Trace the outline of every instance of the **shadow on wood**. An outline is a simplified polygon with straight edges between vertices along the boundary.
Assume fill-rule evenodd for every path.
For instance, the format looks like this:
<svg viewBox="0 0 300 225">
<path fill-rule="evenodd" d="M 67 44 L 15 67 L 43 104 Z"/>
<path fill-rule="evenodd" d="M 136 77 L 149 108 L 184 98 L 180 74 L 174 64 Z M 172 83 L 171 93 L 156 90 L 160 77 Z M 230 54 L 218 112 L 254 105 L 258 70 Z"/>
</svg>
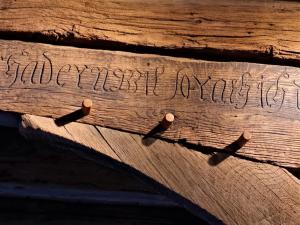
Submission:
<svg viewBox="0 0 300 225">
<path fill-rule="evenodd" d="M 214 166 L 220 163 L 230 156 L 230 155 L 234 154 L 248 142 L 251 138 L 251 134 L 248 132 L 244 132 L 238 139 L 229 145 L 224 148 L 224 151 L 225 149 L 226 153 L 219 152 L 211 156 L 208 162 L 209 162 L 209 164 Z"/>
<path fill-rule="evenodd" d="M 162 125 L 161 122 L 158 124 L 152 129 L 142 138 L 142 142 L 145 146 L 149 146 L 154 143 L 157 139 L 154 137 L 160 134 L 164 133 L 165 129 Z"/>
<path fill-rule="evenodd" d="M 230 144 L 225 147 L 225 148 L 221 149 L 208 146 L 204 146 L 202 145 L 189 143 L 185 141 L 186 140 L 180 142 L 180 144 L 192 150 L 202 152 L 200 153 L 208 154 L 212 154 L 208 161 L 209 165 L 214 166 L 216 166 L 231 156 L 235 156 L 241 158 L 245 158 L 251 161 L 260 162 L 262 162 L 261 161 L 250 158 L 243 156 L 238 155 L 237 151 L 243 147 L 245 145 L 247 141 L 249 141 L 250 140 L 246 139 L 245 138 L 244 132 L 237 140 Z"/>
<path fill-rule="evenodd" d="M 110 157 L 85 146 L 59 136 L 31 128 L 27 126 L 26 131 L 21 131 L 21 134 L 27 138 L 30 136 L 30 140 L 43 144 L 45 140 L 49 144 L 62 149 L 63 150 L 70 150 L 74 152 L 80 156 L 93 161 L 101 165 L 107 166 L 111 168 L 115 168 L 125 170 L 136 176 L 141 180 L 145 182 L 151 186 L 155 189 L 160 193 L 170 198 L 193 214 L 199 218 L 199 224 L 208 224 L 225 225 L 222 221 L 204 209 L 172 190 L 148 176 L 134 168 L 126 164 L 116 160 Z"/>
<path fill-rule="evenodd" d="M 142 136 L 102 127 L 76 123 L 71 123 L 61 128 L 57 127 L 51 119 L 23 114 L 20 130 L 21 134 L 31 140 L 39 140 L 56 145 L 66 151 L 74 149 L 82 156 L 90 159 L 99 163 L 109 158 L 108 166 L 122 165 L 123 171 L 129 171 L 133 175 L 139 175 L 140 180 L 144 179 L 149 187 L 157 187 L 155 189 L 207 222 L 214 224 L 217 218 L 227 224 L 259 224 L 265 218 L 270 218 L 270 224 L 276 224 L 278 220 L 282 224 L 296 224 L 299 199 L 299 182 L 284 169 L 265 163 L 257 163 L 243 158 L 242 152 L 232 153 L 233 157 L 229 157 L 221 163 L 215 166 L 210 165 L 208 161 L 213 151 L 226 153 L 222 149 L 205 148 L 199 145 L 194 146 L 195 150 L 189 149 L 176 143 L 169 143 L 159 139 L 150 146 L 145 146 L 142 142 Z M 67 146 L 65 139 L 72 143 L 78 143 L 77 146 L 88 146 L 82 148 Z M 54 140 L 56 134 L 64 141 Z M 96 154 L 95 157 L 90 156 L 90 152 Z M 274 188 L 269 188 L 270 182 Z M 268 209 L 267 212 L 261 209 Z M 88 152 L 86 149 L 93 150 Z"/>
<path fill-rule="evenodd" d="M 65 115 L 56 119 L 55 120 L 55 124 L 58 126 L 62 126 L 72 122 L 74 122 L 79 119 L 83 118 L 85 115 L 83 111 L 81 110 L 83 109 L 80 109 Z"/>
</svg>

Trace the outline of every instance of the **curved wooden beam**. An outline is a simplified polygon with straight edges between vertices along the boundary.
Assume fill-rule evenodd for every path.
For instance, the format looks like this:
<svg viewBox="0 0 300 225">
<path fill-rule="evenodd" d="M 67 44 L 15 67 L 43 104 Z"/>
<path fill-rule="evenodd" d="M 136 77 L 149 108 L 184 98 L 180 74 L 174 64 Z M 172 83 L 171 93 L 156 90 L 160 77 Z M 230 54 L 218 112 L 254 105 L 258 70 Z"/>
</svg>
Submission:
<svg viewBox="0 0 300 225">
<path fill-rule="evenodd" d="M 166 191 L 166 194 L 195 214 L 202 217 L 212 224 L 218 221 L 204 216 L 203 209 L 222 221 L 226 224 L 250 224 L 286 224 L 295 225 L 299 222 L 300 204 L 300 182 L 284 169 L 264 163 L 257 163 L 232 157 L 225 157 L 221 154 L 216 156 L 208 155 L 174 144 L 159 140 L 145 140 L 142 136 L 84 124 L 71 123 L 62 127 L 57 127 L 53 120 L 37 116 L 24 115 L 20 131 L 26 138 L 47 140 L 49 144 L 64 145 L 64 138 L 92 149 L 119 162 L 123 163 L 151 178 L 178 195 Z M 215 158 L 220 159 L 217 163 L 211 163 Z M 53 138 L 52 134 L 61 138 Z M 80 152 L 85 156 L 88 152 Z"/>
</svg>

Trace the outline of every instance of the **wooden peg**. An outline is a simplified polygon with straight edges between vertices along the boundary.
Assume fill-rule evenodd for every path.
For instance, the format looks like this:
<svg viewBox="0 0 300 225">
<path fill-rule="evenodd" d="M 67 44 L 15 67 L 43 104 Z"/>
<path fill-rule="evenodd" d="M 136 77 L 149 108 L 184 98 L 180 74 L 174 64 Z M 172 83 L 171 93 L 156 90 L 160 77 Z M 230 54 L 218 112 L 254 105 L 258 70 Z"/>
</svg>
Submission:
<svg viewBox="0 0 300 225">
<path fill-rule="evenodd" d="M 161 124 L 164 129 L 168 129 L 172 124 L 173 123 L 175 118 L 173 114 L 171 113 L 167 113 L 164 117 L 161 123 Z"/>
<path fill-rule="evenodd" d="M 237 141 L 237 143 L 240 148 L 244 146 L 252 137 L 252 134 L 250 132 L 246 131 L 244 131 Z"/>
<path fill-rule="evenodd" d="M 90 112 L 92 105 L 92 100 L 88 99 L 84 99 L 82 103 L 82 111 L 83 115 L 88 115 Z"/>
</svg>

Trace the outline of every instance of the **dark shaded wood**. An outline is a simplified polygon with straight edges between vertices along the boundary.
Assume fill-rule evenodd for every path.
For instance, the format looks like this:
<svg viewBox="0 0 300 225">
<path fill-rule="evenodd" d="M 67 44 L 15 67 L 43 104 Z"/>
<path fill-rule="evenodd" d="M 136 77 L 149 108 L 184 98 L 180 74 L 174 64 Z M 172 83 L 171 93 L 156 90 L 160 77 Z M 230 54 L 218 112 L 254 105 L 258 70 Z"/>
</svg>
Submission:
<svg viewBox="0 0 300 225">
<path fill-rule="evenodd" d="M 130 51 L 140 50 L 134 46 L 160 47 L 166 49 L 183 50 L 180 52 L 195 57 L 212 57 L 222 59 L 267 61 L 271 62 L 282 61 L 299 65 L 300 57 L 299 33 L 300 21 L 300 5 L 293 1 L 266 1 L 262 2 L 258 0 L 247 1 L 229 0 L 211 0 L 199 1 L 195 0 L 161 1 L 157 0 L 149 2 L 140 0 L 128 1 L 123 0 L 111 1 L 53 1 L 49 0 L 45 1 L 34 0 L 16 1 L 5 0 L 0 2 L 0 35 L 6 38 L 13 38 L 43 41 L 61 41 L 66 44 L 85 44 L 98 47 L 115 48 L 120 45 Z M 143 51 L 148 49 L 143 47 Z M 130 47 L 126 47 L 129 43 Z"/>
<path fill-rule="evenodd" d="M 221 152 L 214 155 L 208 155 L 189 149 L 178 144 L 173 144 L 160 140 L 156 140 L 150 145 L 144 145 L 143 136 L 113 130 L 108 128 L 96 127 L 97 133 L 94 126 L 75 123 L 71 123 L 62 127 L 57 127 L 52 119 L 27 115 L 24 115 L 20 133 L 30 140 L 48 140 L 49 145 L 62 146 L 69 141 L 78 143 L 77 150 L 84 155 L 88 155 L 83 146 L 94 146 L 94 150 L 99 153 L 99 157 L 94 159 L 101 161 L 101 157 L 109 157 L 115 160 L 115 164 L 124 163 L 131 172 L 151 178 L 151 180 L 144 179 L 153 184 L 157 183 L 158 190 L 210 224 L 222 224 L 221 220 L 226 224 L 266 224 L 275 225 L 283 224 L 294 225 L 298 224 L 300 209 L 300 183 L 296 178 L 284 169 L 264 163 L 257 163 L 230 156 L 225 158 Z M 224 158 L 216 165 L 212 161 L 216 158 Z M 96 142 L 106 142 L 107 146 L 94 144 Z M 59 142 L 59 137 L 65 138 L 63 142 Z"/>
<path fill-rule="evenodd" d="M 177 204 L 171 201 L 164 196 L 154 193 L 143 193 L 138 190 L 122 191 L 102 190 L 98 188 L 79 188 L 75 185 L 72 187 L 68 187 L 60 185 L 50 184 L 42 184 L 36 183 L 30 184 L 18 183 L 0 182 L 0 198 L 40 199 L 43 200 L 56 201 L 72 203 L 100 204 L 105 205 L 123 205 L 132 206 L 155 207 L 168 207 L 172 208 L 179 207 Z"/>
<path fill-rule="evenodd" d="M 203 146 L 213 151 L 221 151 L 236 141 L 245 130 L 252 132 L 252 139 L 242 148 L 235 153 L 240 155 L 289 167 L 299 167 L 299 143 L 300 139 L 298 134 L 300 109 L 299 91 L 300 85 L 299 77 L 300 69 L 292 67 L 287 67 L 246 63 L 222 63 L 166 57 L 64 47 L 9 41 L 0 41 L 1 52 L 0 69 L 0 109 L 57 118 L 81 110 L 82 99 L 89 98 L 93 101 L 93 108 L 88 116 L 83 117 L 79 121 L 118 129 L 136 133 L 147 134 L 160 123 L 166 113 L 170 112 L 175 115 L 175 121 L 169 129 L 156 135 L 176 141 L 185 141 Z"/>
<path fill-rule="evenodd" d="M 25 197 L 27 198 L 13 197 L 0 197 L 0 224 L 6 225 L 23 224 L 33 225 L 40 224 L 53 225 L 64 224 L 87 225 L 85 224 L 129 225 L 137 224 L 156 225 L 177 225 L 184 224 L 193 225 L 191 224 L 206 225 L 200 221 L 200 220 L 183 209 L 175 206 L 171 207 L 157 206 L 148 206 L 136 204 L 135 205 L 121 204 L 111 204 L 99 203 L 97 204 L 89 202 L 70 202 L 47 199 Z"/>
<path fill-rule="evenodd" d="M 44 143 L 25 140 L 19 133 L 17 128 L 10 128 L 0 127 L 1 144 L 0 153 L 0 184 L 11 183 L 28 184 L 50 186 L 60 186 L 66 188 L 76 188 L 84 190 L 94 189 L 104 191 L 122 191 L 133 192 L 156 193 L 153 189 L 129 173 L 118 168 L 108 167 L 108 164 L 101 164 L 83 159 L 71 151 L 63 151 L 62 149 L 52 146 L 45 142 Z M 70 145 L 67 149 L 71 149 Z"/>
<path fill-rule="evenodd" d="M 6 127 L 15 128 L 19 126 L 21 116 L 15 113 L 2 111 L 0 109 L 0 126 L 2 127 Z"/>
<path fill-rule="evenodd" d="M 0 127 L 1 144 L 0 153 L 0 224 L 10 225 L 17 224 L 35 224 L 39 223 L 52 225 L 57 224 L 119 224 L 123 225 L 136 224 L 206 224 L 172 201 L 161 195 L 153 188 L 128 172 L 112 165 L 107 167 L 105 162 L 86 160 L 71 151 L 63 151 L 64 148 L 72 149 L 64 141 L 63 148 L 34 140 L 26 140 L 21 136 L 16 128 Z M 2 117 L 17 120 L 17 116 L 9 113 L 1 113 Z"/>
</svg>

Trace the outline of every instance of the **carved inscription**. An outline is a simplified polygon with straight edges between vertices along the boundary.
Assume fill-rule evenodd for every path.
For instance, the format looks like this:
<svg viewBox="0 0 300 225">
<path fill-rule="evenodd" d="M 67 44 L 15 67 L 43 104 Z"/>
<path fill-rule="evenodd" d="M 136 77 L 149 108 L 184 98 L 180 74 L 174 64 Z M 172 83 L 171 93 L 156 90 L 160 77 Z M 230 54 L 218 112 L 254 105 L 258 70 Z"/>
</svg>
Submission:
<svg viewBox="0 0 300 225">
<path fill-rule="evenodd" d="M 290 75 L 287 70 L 281 69 L 280 73 L 271 71 L 262 66 L 261 70 L 257 71 L 253 71 L 249 66 L 238 66 L 233 69 L 231 67 L 230 76 L 222 76 L 222 71 L 228 73 L 228 68 L 222 65 L 215 69 L 206 62 L 201 62 L 183 66 L 178 64 L 173 68 L 169 65 L 163 65 L 160 63 L 151 63 L 138 67 L 121 68 L 112 64 L 79 64 L 69 63 L 63 64 L 52 61 L 50 52 L 43 52 L 37 55 L 31 55 L 27 50 L 22 50 L 19 54 L 15 53 L 13 54 L 8 51 L 4 54 L 0 55 L 0 87 L 3 88 L 31 88 L 40 87 L 74 88 L 81 90 L 97 93 L 121 93 L 130 94 L 147 97 L 155 97 L 171 101 L 175 99 L 182 99 L 183 101 L 204 102 L 212 104 L 227 106 L 237 110 L 246 108 L 246 106 L 260 108 L 269 113 L 279 112 L 287 101 L 289 103 L 289 107 L 293 106 L 296 110 L 300 110 L 300 82 L 295 75 Z"/>
</svg>

